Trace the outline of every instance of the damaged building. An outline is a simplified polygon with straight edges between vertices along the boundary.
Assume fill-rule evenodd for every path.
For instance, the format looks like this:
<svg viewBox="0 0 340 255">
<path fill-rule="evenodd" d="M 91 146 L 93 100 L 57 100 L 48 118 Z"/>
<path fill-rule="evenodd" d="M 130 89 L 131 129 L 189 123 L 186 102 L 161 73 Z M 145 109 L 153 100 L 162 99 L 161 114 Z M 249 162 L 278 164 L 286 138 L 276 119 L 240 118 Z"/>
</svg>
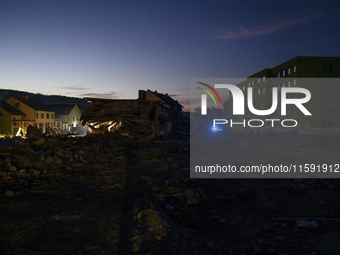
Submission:
<svg viewBox="0 0 340 255">
<path fill-rule="evenodd" d="M 162 101 L 140 100 L 126 99 L 122 100 L 112 99 L 86 98 L 91 104 L 86 107 L 83 112 L 81 118 L 82 123 L 86 128 L 87 133 L 102 133 L 106 131 L 112 132 L 116 131 L 126 136 L 140 139 L 145 138 L 150 139 L 168 135 L 168 133 L 172 131 L 172 120 L 170 117 L 171 108 Z"/>
</svg>

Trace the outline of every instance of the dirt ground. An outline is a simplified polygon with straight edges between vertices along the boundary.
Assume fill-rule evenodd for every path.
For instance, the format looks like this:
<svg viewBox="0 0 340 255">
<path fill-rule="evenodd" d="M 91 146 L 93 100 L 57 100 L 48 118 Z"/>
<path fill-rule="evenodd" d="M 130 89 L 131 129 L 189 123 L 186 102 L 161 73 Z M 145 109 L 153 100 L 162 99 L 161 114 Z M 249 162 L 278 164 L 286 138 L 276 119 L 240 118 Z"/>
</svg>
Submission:
<svg viewBox="0 0 340 255">
<path fill-rule="evenodd" d="M 164 140 L 147 141 L 110 139 L 101 137 L 95 139 L 77 138 L 74 143 L 83 139 L 79 153 L 85 162 L 70 169 L 48 169 L 36 175 L 35 166 L 27 166 L 26 172 L 33 174 L 24 182 L 19 170 L 11 172 L 2 171 L 0 185 L 0 254 L 189 254 L 340 254 L 338 242 L 340 227 L 340 188 L 338 179 L 190 179 L 190 141 L 178 135 Z M 227 141 L 230 145 L 228 152 L 231 161 L 252 164 L 257 160 L 270 162 L 275 157 L 298 162 L 306 157 L 340 163 L 340 145 L 338 139 L 318 136 L 306 137 L 272 135 L 252 136 L 231 134 L 218 141 Z M 275 145 L 278 141 L 285 145 L 284 153 L 278 154 Z M 4 149 L 0 155 L 2 161 L 9 161 L 8 149 Z M 253 153 L 245 153 L 251 147 Z"/>
</svg>

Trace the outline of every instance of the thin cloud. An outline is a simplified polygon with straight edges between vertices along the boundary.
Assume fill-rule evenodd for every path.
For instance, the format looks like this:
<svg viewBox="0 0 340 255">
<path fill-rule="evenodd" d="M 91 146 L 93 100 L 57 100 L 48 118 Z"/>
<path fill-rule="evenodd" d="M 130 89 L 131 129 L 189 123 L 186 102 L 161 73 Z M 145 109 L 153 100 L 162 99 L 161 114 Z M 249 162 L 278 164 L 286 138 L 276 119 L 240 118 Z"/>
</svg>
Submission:
<svg viewBox="0 0 340 255">
<path fill-rule="evenodd" d="M 76 91 L 83 90 L 87 90 L 90 88 L 78 87 L 71 87 L 65 86 L 67 87 L 58 87 L 60 88 L 70 90 L 78 90 Z"/>
<path fill-rule="evenodd" d="M 82 97 L 86 97 L 103 98 L 110 99 L 115 98 L 117 97 L 117 93 L 115 92 L 111 92 L 107 93 L 86 93 L 78 96 Z"/>
<path fill-rule="evenodd" d="M 176 90 L 183 91 L 190 91 L 192 89 L 188 88 L 179 88 Z"/>
<path fill-rule="evenodd" d="M 230 39 L 237 39 L 241 38 L 248 37 L 263 35 L 271 33 L 290 27 L 319 18 L 325 15 L 325 13 L 322 14 L 314 15 L 313 15 L 285 21 L 280 23 L 272 24 L 255 28 L 245 28 L 243 27 L 236 31 L 228 31 L 224 32 L 217 36 L 214 36 L 215 39 L 225 40 Z"/>
<path fill-rule="evenodd" d="M 171 95 L 170 96 L 170 97 L 175 98 L 183 98 L 184 97 L 185 98 L 189 96 L 191 94 L 173 94 Z"/>
<path fill-rule="evenodd" d="M 113 75 L 128 77 L 138 77 L 136 76 L 143 77 L 148 77 L 148 75 L 133 73 L 125 73 L 113 72 Z"/>
</svg>

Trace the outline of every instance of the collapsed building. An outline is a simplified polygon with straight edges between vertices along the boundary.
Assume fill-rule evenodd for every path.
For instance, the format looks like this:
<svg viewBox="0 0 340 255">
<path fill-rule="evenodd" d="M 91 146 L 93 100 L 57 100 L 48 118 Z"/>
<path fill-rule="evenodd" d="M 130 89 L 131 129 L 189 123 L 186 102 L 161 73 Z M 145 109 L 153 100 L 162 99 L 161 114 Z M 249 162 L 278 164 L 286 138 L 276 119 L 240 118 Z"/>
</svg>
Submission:
<svg viewBox="0 0 340 255">
<path fill-rule="evenodd" d="M 82 124 L 86 127 L 86 133 L 97 133 L 112 132 L 116 131 L 123 135 L 133 138 L 144 139 L 142 138 L 150 139 L 168 135 L 168 133 L 172 131 L 172 120 L 170 117 L 170 107 L 162 101 L 156 101 L 127 99 L 121 100 L 113 99 L 85 98 L 91 103 L 84 110 L 81 117 Z"/>
</svg>

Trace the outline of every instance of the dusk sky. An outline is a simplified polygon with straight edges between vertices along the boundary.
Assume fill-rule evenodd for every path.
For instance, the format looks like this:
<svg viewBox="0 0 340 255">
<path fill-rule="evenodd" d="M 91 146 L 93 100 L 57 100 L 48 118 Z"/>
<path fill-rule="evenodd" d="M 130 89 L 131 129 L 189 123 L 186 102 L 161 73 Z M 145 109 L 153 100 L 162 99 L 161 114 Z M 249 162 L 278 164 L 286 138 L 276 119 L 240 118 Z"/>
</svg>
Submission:
<svg viewBox="0 0 340 255">
<path fill-rule="evenodd" d="M 2 0 L 0 4 L 0 88 L 21 90 L 36 93 L 82 97 L 127 98 L 137 98 L 139 89 L 151 89 L 171 95 L 184 106 L 188 105 L 190 78 L 246 77 L 265 68 L 270 68 L 297 56 L 340 56 L 340 4 L 339 0 L 329 1 L 207 1 L 144 1 L 140 0 L 128 1 L 28 1 Z"/>
</svg>

